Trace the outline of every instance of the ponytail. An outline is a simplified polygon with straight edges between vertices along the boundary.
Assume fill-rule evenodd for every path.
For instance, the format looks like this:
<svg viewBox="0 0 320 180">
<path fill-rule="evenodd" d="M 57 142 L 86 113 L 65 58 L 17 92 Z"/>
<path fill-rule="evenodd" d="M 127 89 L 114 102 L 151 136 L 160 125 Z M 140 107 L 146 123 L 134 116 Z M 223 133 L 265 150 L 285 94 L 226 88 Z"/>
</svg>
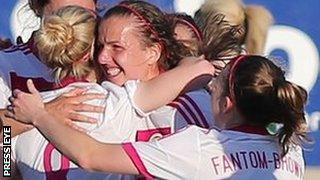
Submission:
<svg viewBox="0 0 320 180">
<path fill-rule="evenodd" d="M 282 146 L 283 154 L 285 154 L 288 152 L 289 144 L 296 144 L 300 145 L 306 137 L 306 131 L 305 127 L 306 121 L 304 111 L 304 106 L 307 100 L 307 92 L 303 88 L 288 81 L 284 81 L 277 84 L 276 89 L 277 97 L 279 104 L 277 109 L 280 117 L 279 120 L 283 125 L 279 132 L 277 136 L 279 137 L 279 142 Z"/>
<path fill-rule="evenodd" d="M 266 40 L 269 27 L 273 24 L 273 19 L 272 15 L 268 10 L 261 6 L 254 5 L 250 5 L 245 8 L 245 14 L 246 32 L 244 43 L 246 48 L 248 52 L 248 54 L 258 54 L 262 55 L 264 51 L 265 45 Z"/>
<path fill-rule="evenodd" d="M 291 144 L 300 145 L 308 140 L 306 134 L 306 122 L 304 110 L 307 99 L 307 92 L 301 87 L 286 80 L 284 76 L 284 72 L 271 61 L 261 56 L 245 55 L 234 59 L 231 64 L 229 78 L 229 83 L 225 91 L 230 97 L 239 112 L 244 118 L 247 124 L 261 127 L 265 127 L 272 123 L 279 123 L 283 125 L 279 132 L 276 134 L 279 139 L 279 143 L 282 148 L 283 156 L 287 153 Z"/>
</svg>

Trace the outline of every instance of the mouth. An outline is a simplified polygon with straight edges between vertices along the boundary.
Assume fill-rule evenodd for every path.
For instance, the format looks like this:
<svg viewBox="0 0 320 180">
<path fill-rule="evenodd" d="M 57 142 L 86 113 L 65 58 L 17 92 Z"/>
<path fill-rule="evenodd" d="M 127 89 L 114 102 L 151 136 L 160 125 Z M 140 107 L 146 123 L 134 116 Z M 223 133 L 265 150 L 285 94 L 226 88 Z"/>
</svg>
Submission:
<svg viewBox="0 0 320 180">
<path fill-rule="evenodd" d="M 123 70 L 119 67 L 107 67 L 105 71 L 107 78 L 111 78 L 115 77 L 121 73 L 122 71 Z"/>
</svg>

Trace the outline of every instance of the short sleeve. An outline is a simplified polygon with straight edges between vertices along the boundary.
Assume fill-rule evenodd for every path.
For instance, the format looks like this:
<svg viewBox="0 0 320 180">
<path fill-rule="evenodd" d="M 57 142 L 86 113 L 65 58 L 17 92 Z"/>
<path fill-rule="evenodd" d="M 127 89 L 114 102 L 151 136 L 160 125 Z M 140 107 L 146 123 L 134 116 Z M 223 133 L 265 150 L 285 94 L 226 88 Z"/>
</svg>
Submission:
<svg viewBox="0 0 320 180">
<path fill-rule="evenodd" d="M 163 179 L 194 179 L 194 173 L 197 169 L 200 161 L 201 149 L 199 140 L 199 136 L 198 127 L 192 126 L 182 130 L 178 133 L 168 136 L 158 141 L 148 142 L 138 142 L 122 144 L 124 149 L 130 158 L 141 175 L 145 176 L 147 178 L 151 178 L 155 177 Z"/>
<path fill-rule="evenodd" d="M 129 99 L 125 88 L 121 87 L 109 82 L 103 82 L 102 87 L 109 93 L 104 103 L 105 109 L 104 113 L 99 117 L 102 121 L 97 128 L 90 132 L 90 135 L 98 140 L 103 142 L 114 143 L 119 143 L 131 141 L 135 141 L 135 135 L 137 127 L 142 123 L 141 118 L 137 114 L 129 101 Z"/>
<path fill-rule="evenodd" d="M 145 112 L 140 108 L 138 106 L 135 102 L 134 99 L 135 92 L 137 91 L 138 85 L 141 82 L 138 80 L 129 80 L 131 81 L 127 81 L 124 86 L 125 86 L 125 88 L 127 92 L 130 102 L 133 107 L 138 114 L 143 117 L 147 116 L 152 113 L 152 111 L 147 113 Z"/>
</svg>

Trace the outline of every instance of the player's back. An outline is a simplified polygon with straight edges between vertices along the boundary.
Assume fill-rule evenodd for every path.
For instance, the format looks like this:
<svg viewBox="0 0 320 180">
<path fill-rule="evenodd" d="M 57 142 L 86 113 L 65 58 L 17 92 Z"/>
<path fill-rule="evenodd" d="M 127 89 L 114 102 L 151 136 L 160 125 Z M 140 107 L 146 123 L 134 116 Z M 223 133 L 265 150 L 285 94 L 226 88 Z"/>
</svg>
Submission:
<svg viewBox="0 0 320 180">
<path fill-rule="evenodd" d="M 246 131 L 251 128 L 244 126 L 240 128 L 241 133 L 237 130 L 222 130 L 224 131 L 211 130 L 209 134 L 203 133 L 200 134 L 201 157 L 202 161 L 198 171 L 199 178 L 210 171 L 208 176 L 215 177 L 212 179 L 257 179 L 261 180 L 278 179 L 303 179 L 304 169 L 304 160 L 302 154 L 302 150 L 299 146 L 291 147 L 289 151 L 285 156 L 281 158 L 282 151 L 280 149 L 278 138 L 267 134 L 267 132 L 260 131 L 252 133 Z M 200 168 L 202 167 L 208 167 L 206 168 Z"/>
<path fill-rule="evenodd" d="M 14 158 L 24 179 L 54 179 L 63 177 L 69 179 L 116 179 L 120 178 L 125 179 L 131 179 L 135 177 L 131 176 L 101 173 L 94 173 L 83 170 L 70 161 L 64 156 L 47 141 L 38 130 L 35 128 L 16 137 L 13 144 Z M 94 124 L 76 122 L 77 125 L 87 130 L 90 136 L 102 142 L 116 143 L 131 141 L 135 141 L 135 133 L 126 134 L 130 129 L 134 133 L 136 126 L 141 119 L 132 119 L 132 121 L 138 120 L 134 122 L 128 121 L 127 123 L 119 122 L 117 125 L 115 114 L 122 113 L 121 109 L 127 113 L 132 113 L 135 111 L 130 109 L 131 105 L 125 100 L 126 96 L 126 92 L 123 88 L 115 86 L 110 87 L 107 90 L 99 85 L 94 83 L 73 83 L 66 87 L 53 91 L 43 92 L 42 96 L 45 102 L 51 100 L 65 92 L 67 92 L 75 87 L 87 88 L 89 93 L 101 93 L 106 95 L 106 99 L 99 99 L 91 100 L 86 103 L 98 106 L 102 106 L 106 107 L 105 113 L 86 113 L 86 115 L 98 120 L 98 122 Z M 120 120 L 128 120 L 124 118 L 123 118 Z"/>
<path fill-rule="evenodd" d="M 289 152 L 282 158 L 277 138 L 269 135 L 261 134 L 255 134 L 251 132 L 241 132 L 238 130 L 221 130 L 211 129 L 211 130 L 200 128 L 196 126 L 191 126 L 179 132 L 162 139 L 148 143 L 137 142 L 125 144 L 124 148 L 130 157 L 134 157 L 138 156 L 140 160 L 132 158 L 133 162 L 145 176 L 152 176 L 164 179 L 232 179 L 238 180 L 257 179 L 261 180 L 280 179 L 286 179 L 290 180 L 303 179 L 304 171 L 304 162 L 301 147 L 291 147 Z"/>
</svg>

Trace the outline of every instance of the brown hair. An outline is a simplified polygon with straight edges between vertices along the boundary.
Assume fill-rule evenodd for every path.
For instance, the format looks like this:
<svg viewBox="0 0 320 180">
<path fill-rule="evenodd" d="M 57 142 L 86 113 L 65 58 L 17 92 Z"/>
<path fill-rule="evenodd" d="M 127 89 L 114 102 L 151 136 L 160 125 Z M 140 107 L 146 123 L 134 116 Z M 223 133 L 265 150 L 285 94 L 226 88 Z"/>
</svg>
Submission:
<svg viewBox="0 0 320 180">
<path fill-rule="evenodd" d="M 166 14 L 166 17 L 168 21 L 173 32 L 175 32 L 175 28 L 179 25 L 183 25 L 187 27 L 192 33 L 192 39 L 182 41 L 178 39 L 176 40 L 179 41 L 185 45 L 193 56 L 199 56 L 203 54 L 202 49 L 202 33 L 196 24 L 193 18 L 190 16 L 184 13 L 174 13 L 170 14 Z"/>
<path fill-rule="evenodd" d="M 307 92 L 301 87 L 293 83 L 286 80 L 283 71 L 271 61 L 264 57 L 260 56 L 251 55 L 249 56 L 241 56 L 231 62 L 229 76 L 229 83 L 225 89 L 225 93 L 230 95 L 231 99 L 236 105 L 239 112 L 244 118 L 247 124 L 265 127 L 269 124 L 274 122 L 283 124 L 283 126 L 277 135 L 283 151 L 283 155 L 287 153 L 290 144 L 301 144 L 306 138 L 306 121 L 304 112 L 304 108 L 307 100 Z"/>
<path fill-rule="evenodd" d="M 37 15 L 35 16 L 42 17 L 45 6 L 47 6 L 50 2 L 50 0 L 28 0 L 28 2 L 30 9 Z"/>
<path fill-rule="evenodd" d="M 165 14 L 159 9 L 155 6 L 149 3 L 142 1 L 123 1 L 118 5 L 108 10 L 103 17 L 103 21 L 113 16 L 128 16 L 132 15 L 138 18 L 142 22 L 140 26 L 139 30 L 143 39 L 145 46 L 150 46 L 155 43 L 159 43 L 161 45 L 162 49 L 160 60 L 158 62 L 159 66 L 165 70 L 170 69 L 174 67 L 179 63 L 180 59 L 190 54 L 185 46 L 174 39 L 173 33 L 170 27 L 168 22 L 165 17 Z"/>
<path fill-rule="evenodd" d="M 50 3 L 51 3 L 51 0 L 28 0 L 28 3 L 31 10 L 35 13 L 37 17 L 42 17 L 43 15 L 44 8 Z M 93 0 L 93 1 L 96 5 L 97 1 L 97 0 Z"/>
<path fill-rule="evenodd" d="M 205 55 L 207 59 L 212 60 L 219 60 L 225 57 L 233 57 L 237 56 L 241 53 L 242 49 L 241 45 L 237 41 L 239 40 L 235 37 L 235 33 L 233 27 L 226 21 L 224 19 L 225 16 L 222 14 L 217 14 L 213 12 L 207 12 L 206 16 L 198 15 L 195 16 L 199 22 L 198 23 L 203 32 L 203 50 Z M 201 17 L 201 21 L 199 21 L 199 17 Z"/>
<path fill-rule="evenodd" d="M 69 76 L 73 76 L 79 79 L 84 78 L 93 70 L 93 61 L 91 60 L 81 63 L 76 62 L 84 57 L 87 53 L 91 53 L 94 44 L 96 20 L 90 11 L 78 6 L 67 6 L 60 9 L 52 15 L 45 17 L 42 22 L 41 27 L 37 32 L 34 39 L 37 47 L 40 58 L 47 66 L 53 69 L 56 82 L 58 82 L 63 78 Z"/>
</svg>

